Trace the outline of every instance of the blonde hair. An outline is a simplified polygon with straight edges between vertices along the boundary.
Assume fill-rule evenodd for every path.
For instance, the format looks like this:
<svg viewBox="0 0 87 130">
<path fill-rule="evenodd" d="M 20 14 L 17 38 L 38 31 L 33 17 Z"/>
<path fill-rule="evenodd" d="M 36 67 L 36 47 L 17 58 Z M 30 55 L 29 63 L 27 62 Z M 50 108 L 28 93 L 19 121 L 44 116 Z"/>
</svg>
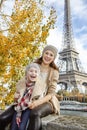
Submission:
<svg viewBox="0 0 87 130">
<path fill-rule="evenodd" d="M 40 68 L 38 64 L 36 63 L 31 63 L 27 65 L 25 71 L 25 75 L 27 75 L 27 73 L 31 67 L 33 67 L 37 69 L 39 74 L 40 72 Z"/>
</svg>

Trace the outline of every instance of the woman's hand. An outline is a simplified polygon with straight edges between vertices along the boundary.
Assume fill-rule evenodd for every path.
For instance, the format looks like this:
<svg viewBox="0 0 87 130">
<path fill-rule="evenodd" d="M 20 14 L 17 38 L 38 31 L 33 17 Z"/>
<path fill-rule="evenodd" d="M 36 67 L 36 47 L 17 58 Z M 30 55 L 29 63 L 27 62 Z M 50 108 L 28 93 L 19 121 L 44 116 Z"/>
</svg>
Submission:
<svg viewBox="0 0 87 130">
<path fill-rule="evenodd" d="M 29 106 L 30 109 L 32 109 L 42 104 L 47 102 L 51 99 L 52 95 L 48 94 L 50 95 L 47 95 L 44 97 L 40 99 L 30 102 L 28 106 Z"/>
<path fill-rule="evenodd" d="M 39 104 L 38 100 L 36 100 L 30 103 L 28 104 L 30 105 L 28 105 L 30 109 L 32 109 L 38 106 Z"/>
</svg>

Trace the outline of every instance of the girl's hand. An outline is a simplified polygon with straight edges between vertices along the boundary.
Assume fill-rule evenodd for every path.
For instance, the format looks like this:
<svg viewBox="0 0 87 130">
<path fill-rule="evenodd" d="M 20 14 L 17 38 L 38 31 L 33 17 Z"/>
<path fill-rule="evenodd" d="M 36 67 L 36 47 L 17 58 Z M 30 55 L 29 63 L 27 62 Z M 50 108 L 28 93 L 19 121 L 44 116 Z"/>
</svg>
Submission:
<svg viewBox="0 0 87 130">
<path fill-rule="evenodd" d="M 21 120 L 20 116 L 19 118 L 18 116 L 16 119 L 16 122 L 18 126 L 19 127 Z"/>
</svg>

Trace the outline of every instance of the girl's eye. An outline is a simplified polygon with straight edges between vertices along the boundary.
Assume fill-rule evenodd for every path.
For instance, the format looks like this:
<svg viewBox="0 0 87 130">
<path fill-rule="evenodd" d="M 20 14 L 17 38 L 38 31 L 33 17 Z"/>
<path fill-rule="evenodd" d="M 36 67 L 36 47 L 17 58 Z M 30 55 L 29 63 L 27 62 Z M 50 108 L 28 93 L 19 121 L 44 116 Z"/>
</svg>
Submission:
<svg viewBox="0 0 87 130">
<path fill-rule="evenodd" d="M 37 70 L 34 72 L 37 73 Z"/>
<path fill-rule="evenodd" d="M 34 72 L 31 70 L 27 71 L 30 72 Z"/>
<path fill-rule="evenodd" d="M 44 53 L 48 55 L 48 52 Z"/>
<path fill-rule="evenodd" d="M 34 73 L 37 73 L 37 70 L 35 70 Z"/>
</svg>

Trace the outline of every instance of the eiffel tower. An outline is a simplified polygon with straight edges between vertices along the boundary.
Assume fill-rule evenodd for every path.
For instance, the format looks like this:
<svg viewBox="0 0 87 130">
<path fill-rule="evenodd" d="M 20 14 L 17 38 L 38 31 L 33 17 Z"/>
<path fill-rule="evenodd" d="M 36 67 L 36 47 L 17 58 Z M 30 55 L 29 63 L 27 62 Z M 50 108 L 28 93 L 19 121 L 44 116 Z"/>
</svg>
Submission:
<svg viewBox="0 0 87 130">
<path fill-rule="evenodd" d="M 74 42 L 73 32 L 72 25 L 71 15 L 70 4 L 70 0 L 65 0 L 64 9 L 64 23 L 63 38 L 63 46 L 60 52 L 59 53 L 59 63 L 58 63 L 60 71 L 59 78 L 59 83 L 65 86 L 64 90 L 65 89 L 66 91 L 69 86 L 72 87 L 70 86 L 77 87 L 78 85 L 82 86 L 80 85 L 87 85 L 87 72 L 86 74 L 83 68 L 79 58 L 79 54 L 76 49 Z"/>
</svg>

